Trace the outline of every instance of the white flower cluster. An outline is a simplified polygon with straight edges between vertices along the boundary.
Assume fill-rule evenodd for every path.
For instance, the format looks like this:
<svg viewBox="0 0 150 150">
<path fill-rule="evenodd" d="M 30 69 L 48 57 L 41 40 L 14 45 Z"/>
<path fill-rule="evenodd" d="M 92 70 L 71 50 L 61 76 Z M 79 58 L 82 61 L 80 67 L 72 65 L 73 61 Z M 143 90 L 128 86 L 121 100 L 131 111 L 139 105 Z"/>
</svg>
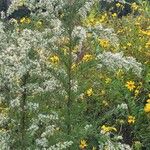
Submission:
<svg viewBox="0 0 150 150">
<path fill-rule="evenodd" d="M 24 2 L 23 0 L 11 0 L 11 3 L 8 8 L 7 12 L 7 16 L 8 16 L 14 12 L 16 9 L 17 11 L 19 7 L 23 6 Z"/>
<path fill-rule="evenodd" d="M 128 107 L 126 103 L 125 103 L 121 103 L 123 104 L 118 104 L 117 107 L 117 109 L 121 110 L 119 109 L 123 110 L 121 109 L 126 110 L 128 109 Z"/>
<path fill-rule="evenodd" d="M 95 25 L 94 27 L 90 26 L 92 27 L 89 26 L 88 30 L 91 34 L 92 32 L 95 39 L 103 39 L 108 40 L 111 44 L 112 45 L 116 48 L 119 48 L 119 40 L 116 33 L 115 32 L 113 28 L 107 28 L 103 27 L 100 23 L 100 25 Z"/>
<path fill-rule="evenodd" d="M 31 111 L 35 111 L 39 108 L 39 104 L 37 103 L 32 102 L 28 102 L 27 104 L 27 108 Z"/>
<path fill-rule="evenodd" d="M 46 29 L 42 32 L 37 31 L 29 29 L 23 29 L 22 31 L 18 31 L 15 29 L 12 31 L 7 31 L 2 23 L 0 21 L 0 70 L 1 68 L 0 75 L 0 90 L 2 90 L 2 95 L 0 95 L 0 101 L 6 101 L 9 105 L 10 110 L 15 111 L 14 118 L 9 118 L 7 119 L 5 115 L 0 115 L 0 124 L 3 124 L 9 119 L 14 126 L 19 129 L 20 123 L 15 117 L 17 113 L 21 116 L 22 109 L 21 107 L 23 94 L 26 94 L 30 96 L 37 94 L 40 94 L 44 92 L 51 92 L 61 86 L 54 76 L 53 77 L 48 69 L 53 66 L 49 63 L 47 63 L 47 58 L 51 55 L 52 51 L 48 50 L 50 46 L 55 49 L 57 49 L 56 45 L 53 39 L 57 40 L 59 35 L 57 32 L 59 25 L 57 30 L 48 30 Z M 55 123 L 58 119 L 58 115 L 55 113 L 48 115 L 39 114 L 38 119 L 34 119 L 29 122 L 31 125 L 26 132 L 29 136 L 36 139 L 35 134 L 40 128 L 40 123 L 42 123 L 44 127 L 43 131 L 40 136 L 37 140 L 37 144 L 41 142 L 44 146 L 44 142 L 47 140 L 47 136 L 52 136 L 57 129 Z M 24 108 L 27 113 L 39 113 L 39 103 L 28 101 L 27 98 L 25 103 Z M 5 148 L 5 143 L 0 143 L 2 146 L 2 150 L 9 149 L 9 148 Z M 10 135 L 13 134 L 13 130 L 14 129 L 10 130 Z M 52 38 L 50 38 L 50 34 L 53 34 Z M 0 135 L 5 138 L 4 134 Z M 12 137 L 11 141 L 15 140 Z M 9 143 L 7 143 L 7 147 L 8 147 Z M 33 78 L 35 81 L 32 82 Z M 15 118 L 14 122 L 12 120 Z M 8 139 L 5 140 L 8 141 Z"/>
<path fill-rule="evenodd" d="M 9 144 L 10 140 L 10 136 L 8 132 L 4 130 L 0 130 L 0 149 L 3 150 L 10 150 Z"/>
<path fill-rule="evenodd" d="M 56 124 L 57 123 L 55 122 L 59 120 L 58 115 L 56 112 L 52 112 L 50 115 L 40 114 L 39 114 L 37 119 L 33 119 L 32 122 L 33 122 L 29 128 L 28 127 L 28 131 L 32 136 L 36 135 L 37 131 L 42 129 L 41 133 L 37 139 L 35 139 L 36 146 L 36 150 L 60 150 L 65 149 L 72 145 L 73 142 L 71 141 L 59 142 L 56 144 L 51 146 L 49 141 L 49 138 L 54 135 L 55 132 L 59 129 Z"/>
<path fill-rule="evenodd" d="M 98 55 L 97 58 L 100 62 L 100 64 L 103 64 L 101 65 L 107 67 L 108 70 L 115 71 L 119 69 L 123 69 L 127 71 L 131 70 L 133 73 L 140 77 L 142 72 L 142 64 L 136 61 L 136 59 L 132 57 L 127 57 L 123 56 L 123 53 L 122 52 L 118 53 L 107 52 L 103 52 L 103 53 Z"/>
<path fill-rule="evenodd" d="M 59 150 L 66 149 L 72 145 L 74 143 L 71 141 L 66 141 L 64 142 L 60 142 L 48 148 L 48 150 Z"/>
<path fill-rule="evenodd" d="M 99 1 L 97 0 L 89 0 L 87 1 L 86 1 L 84 5 L 80 8 L 78 13 L 79 13 L 80 16 L 84 19 L 87 17 L 88 11 L 89 13 L 93 5 L 97 2 Z"/>
<path fill-rule="evenodd" d="M 109 140 L 106 141 L 106 142 L 100 145 L 99 146 L 99 150 L 104 150 L 102 149 L 107 148 L 107 150 L 131 150 L 131 147 L 129 145 L 120 143 L 121 142 L 112 142 Z"/>
<path fill-rule="evenodd" d="M 2 112 L 0 114 L 0 127 L 6 126 L 4 125 L 7 124 L 9 118 L 7 114 Z"/>
<path fill-rule="evenodd" d="M 77 37 L 81 39 L 82 42 L 86 37 L 86 32 L 85 28 L 84 28 L 80 26 L 75 26 L 75 27 L 72 33 L 72 37 Z"/>
<path fill-rule="evenodd" d="M 50 136 L 52 136 L 57 129 L 57 125 L 56 127 L 55 123 L 58 119 L 58 114 L 55 112 L 53 112 L 49 115 L 39 114 L 37 119 L 32 119 L 32 123 L 28 129 L 28 133 L 29 131 L 31 135 L 34 135 L 40 128 L 40 126 L 42 126 L 44 130 L 42 132 L 39 139 L 37 139 L 37 143 L 38 143 L 42 142 L 43 144 L 43 141 L 47 141 L 43 139 L 45 139 Z M 39 143 L 38 145 L 40 145 Z"/>
<path fill-rule="evenodd" d="M 41 148 L 36 148 L 36 150 L 61 150 L 66 149 L 72 145 L 74 143 L 71 141 L 60 142 L 54 145 L 47 148 L 46 149 L 48 141 L 44 138 L 42 140 L 38 140 L 36 141 L 38 145 L 45 145 L 45 147 Z"/>
<path fill-rule="evenodd" d="M 2 84 L 6 84 L 14 91 L 18 90 L 13 88 L 11 88 L 15 86 L 20 90 L 21 90 L 20 83 L 23 76 L 28 72 L 30 77 L 35 76 L 42 77 L 44 80 L 44 75 L 50 73 L 47 73 L 46 68 L 43 68 L 44 64 L 48 63 L 47 62 L 47 58 L 48 58 L 51 52 L 49 52 L 46 48 L 51 43 L 49 42 L 53 43 L 53 41 L 47 41 L 47 43 L 45 38 L 43 37 L 47 35 L 45 31 L 41 33 L 37 31 L 33 31 L 29 29 L 24 29 L 22 32 L 18 33 L 15 30 L 7 37 L 2 24 L 0 24 L 0 28 L 3 30 L 0 30 L 1 34 L 0 35 L 1 42 L 0 43 L 0 52 L 1 50 L 0 57 L 1 72 L 0 74 L 1 78 L 0 79 Z M 41 92 L 41 91 L 46 89 L 48 91 L 55 89 L 58 84 L 56 80 L 51 76 L 49 74 L 49 78 L 45 77 L 47 79 L 41 84 L 39 86 L 36 82 L 36 84 L 27 84 L 26 87 L 29 91 L 36 92 Z M 34 53 L 35 58 L 31 58 L 30 53 Z M 39 47 L 42 47 L 42 50 L 38 51 L 39 50 L 35 50 Z"/>
<path fill-rule="evenodd" d="M 87 124 L 84 128 L 87 132 L 91 127 L 92 129 L 92 124 Z"/>
<path fill-rule="evenodd" d="M 7 16 L 11 15 L 15 10 L 18 10 L 21 6 L 25 6 L 27 8 L 31 11 L 31 15 L 33 15 L 35 17 L 43 18 L 43 17 L 48 20 L 52 18 L 56 18 L 56 15 L 57 17 L 60 10 L 61 10 L 66 3 L 66 1 L 64 0 L 38 0 L 40 1 L 34 0 L 12 0 L 10 5 L 7 11 Z M 37 11 L 36 12 L 36 13 L 33 12 Z"/>
</svg>

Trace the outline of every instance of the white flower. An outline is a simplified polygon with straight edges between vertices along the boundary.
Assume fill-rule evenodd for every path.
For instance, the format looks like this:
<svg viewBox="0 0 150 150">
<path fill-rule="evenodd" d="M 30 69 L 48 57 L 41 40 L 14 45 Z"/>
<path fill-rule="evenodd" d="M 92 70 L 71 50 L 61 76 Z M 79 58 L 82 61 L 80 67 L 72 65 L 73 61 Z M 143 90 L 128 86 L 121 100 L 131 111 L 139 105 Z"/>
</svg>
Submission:
<svg viewBox="0 0 150 150">
<path fill-rule="evenodd" d="M 118 104 L 117 109 L 122 109 L 127 110 L 128 108 L 127 104 L 125 103 L 123 103 L 119 105 Z"/>
<path fill-rule="evenodd" d="M 48 140 L 46 138 L 42 138 L 40 139 L 36 139 L 36 145 L 40 147 L 48 147 Z"/>
<path fill-rule="evenodd" d="M 105 68 L 106 66 L 108 70 L 115 71 L 119 69 L 125 69 L 127 71 L 131 70 L 134 74 L 140 77 L 142 72 L 142 64 L 136 61 L 136 59 L 132 57 L 124 57 L 122 52 L 118 53 L 104 52 L 103 53 L 98 55 L 97 57 L 100 62 L 100 64 L 102 64 Z"/>
</svg>

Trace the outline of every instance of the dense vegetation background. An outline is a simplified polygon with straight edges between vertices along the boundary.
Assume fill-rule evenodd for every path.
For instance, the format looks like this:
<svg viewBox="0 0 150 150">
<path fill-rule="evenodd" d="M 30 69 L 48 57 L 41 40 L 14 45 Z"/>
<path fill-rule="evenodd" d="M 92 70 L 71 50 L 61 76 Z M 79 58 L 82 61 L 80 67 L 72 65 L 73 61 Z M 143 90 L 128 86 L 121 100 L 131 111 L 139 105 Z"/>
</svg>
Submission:
<svg viewBox="0 0 150 150">
<path fill-rule="evenodd" d="M 7 6 L 8 1 L 0 0 L 0 10 L 1 14 L 0 25 L 0 125 L 0 150 L 59 150 L 63 149 L 74 150 L 150 150 L 150 47 L 150 6 L 149 1 L 114 1 L 82 0 L 37 0 L 15 0 Z"/>
</svg>

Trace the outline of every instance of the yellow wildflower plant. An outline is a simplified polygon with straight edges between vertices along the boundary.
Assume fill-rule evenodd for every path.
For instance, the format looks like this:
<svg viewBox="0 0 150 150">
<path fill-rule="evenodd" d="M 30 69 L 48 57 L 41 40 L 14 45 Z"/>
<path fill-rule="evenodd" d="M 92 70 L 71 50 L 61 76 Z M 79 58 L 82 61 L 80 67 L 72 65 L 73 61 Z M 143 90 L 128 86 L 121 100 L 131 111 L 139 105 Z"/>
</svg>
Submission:
<svg viewBox="0 0 150 150">
<path fill-rule="evenodd" d="M 128 115 L 128 123 L 130 124 L 134 124 L 135 122 L 135 117 L 130 115 L 129 117 Z"/>
<path fill-rule="evenodd" d="M 81 140 L 80 143 L 79 147 L 81 148 L 79 149 L 83 149 L 87 147 L 87 142 L 85 140 Z"/>
<path fill-rule="evenodd" d="M 139 94 L 140 92 L 137 88 L 134 92 L 135 97 L 137 97 Z"/>
<path fill-rule="evenodd" d="M 145 48 L 150 48 L 150 40 L 145 44 Z"/>
<path fill-rule="evenodd" d="M 20 19 L 20 23 L 25 23 L 26 18 L 24 17 Z"/>
<path fill-rule="evenodd" d="M 147 102 L 144 108 L 144 110 L 147 114 L 148 113 L 150 112 L 150 99 L 149 99 L 145 102 Z M 149 96 L 150 98 L 150 93 Z"/>
<path fill-rule="evenodd" d="M 73 63 L 71 67 L 71 70 L 75 70 L 77 66 L 77 64 Z"/>
<path fill-rule="evenodd" d="M 85 54 L 82 59 L 84 61 L 82 62 L 87 62 L 92 60 L 93 58 L 94 57 L 90 54 Z"/>
<path fill-rule="evenodd" d="M 117 13 L 112 13 L 112 17 L 117 17 Z"/>
<path fill-rule="evenodd" d="M 119 3 L 117 3 L 116 6 L 119 7 L 122 5 Z"/>
<path fill-rule="evenodd" d="M 106 85 L 107 84 L 111 83 L 112 79 L 110 78 L 106 78 L 105 81 Z"/>
<path fill-rule="evenodd" d="M 131 47 L 133 45 L 129 42 L 128 41 L 127 46 Z"/>
<path fill-rule="evenodd" d="M 31 19 L 29 18 L 24 17 L 20 19 L 20 23 L 25 24 L 30 24 L 31 23 Z"/>
<path fill-rule="evenodd" d="M 132 3 L 131 7 L 133 10 L 134 11 L 135 11 L 140 7 L 135 3 L 136 2 Z"/>
<path fill-rule="evenodd" d="M 150 112 L 150 103 L 147 103 L 144 108 L 144 110 L 147 114 L 148 113 Z"/>
<path fill-rule="evenodd" d="M 125 86 L 126 86 L 128 90 L 129 88 L 129 91 L 131 91 L 135 89 L 136 88 L 135 83 L 134 81 L 127 81 Z"/>
<path fill-rule="evenodd" d="M 93 90 L 94 89 L 90 88 L 86 91 L 86 95 L 89 97 L 93 95 Z"/>
<path fill-rule="evenodd" d="M 109 41 L 106 39 L 99 39 L 99 43 L 101 47 L 106 48 L 108 48 L 110 45 Z"/>
<path fill-rule="evenodd" d="M 26 22 L 24 23 L 29 24 L 31 23 L 31 19 L 30 18 L 26 18 Z"/>
<path fill-rule="evenodd" d="M 150 30 L 140 30 L 139 32 L 144 35 L 150 36 Z"/>
<path fill-rule="evenodd" d="M 58 64 L 59 62 L 59 57 L 57 55 L 53 55 L 55 56 L 50 57 L 50 61 L 54 64 Z"/>
<path fill-rule="evenodd" d="M 117 132 L 117 129 L 115 127 L 103 125 L 101 128 L 102 132 L 105 133 L 114 131 Z"/>
<path fill-rule="evenodd" d="M 149 99 L 145 102 L 150 103 L 150 99 Z"/>
</svg>

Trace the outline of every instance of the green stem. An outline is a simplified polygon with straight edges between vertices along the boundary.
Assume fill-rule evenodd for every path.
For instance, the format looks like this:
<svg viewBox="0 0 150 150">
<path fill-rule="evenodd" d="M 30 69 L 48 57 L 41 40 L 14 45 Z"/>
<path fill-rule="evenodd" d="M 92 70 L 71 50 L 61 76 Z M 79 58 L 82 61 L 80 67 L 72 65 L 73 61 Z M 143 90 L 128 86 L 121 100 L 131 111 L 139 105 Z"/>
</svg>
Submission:
<svg viewBox="0 0 150 150">
<path fill-rule="evenodd" d="M 22 79 L 22 86 L 24 89 L 22 93 L 22 97 L 21 101 L 22 99 L 21 104 L 21 116 L 20 125 L 21 139 L 21 149 L 23 150 L 27 149 L 25 147 L 25 138 L 26 130 L 25 132 L 26 128 L 26 121 L 25 123 L 26 117 L 26 107 L 25 109 L 26 106 L 27 92 L 25 85 L 27 84 L 28 74 L 28 73 L 24 75 Z"/>
<path fill-rule="evenodd" d="M 67 107 L 67 114 L 68 118 L 67 123 L 67 134 L 70 135 L 71 129 L 71 112 L 72 102 L 71 91 L 72 93 L 71 88 L 71 83 L 72 75 L 71 71 L 72 61 L 72 42 L 71 31 L 69 31 L 69 37 L 70 41 L 69 48 L 69 58 L 68 65 L 69 63 L 68 68 L 68 88 L 67 92 L 68 96 Z"/>
</svg>

